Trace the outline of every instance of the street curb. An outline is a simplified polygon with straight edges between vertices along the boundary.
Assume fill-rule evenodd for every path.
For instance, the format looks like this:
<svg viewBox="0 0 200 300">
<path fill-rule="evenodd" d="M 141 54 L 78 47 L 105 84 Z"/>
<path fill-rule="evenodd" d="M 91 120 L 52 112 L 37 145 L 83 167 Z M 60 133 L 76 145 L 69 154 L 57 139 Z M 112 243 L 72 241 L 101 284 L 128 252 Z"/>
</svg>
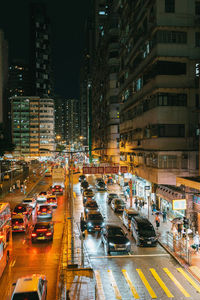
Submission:
<svg viewBox="0 0 200 300">
<path fill-rule="evenodd" d="M 173 252 L 168 249 L 168 247 L 166 247 L 159 239 L 158 242 L 172 257 L 179 263 L 181 267 L 185 269 L 199 282 L 200 282 L 200 278 L 193 272 L 190 269 L 188 264 L 183 264 L 181 260 L 175 255 L 174 256 Z"/>
</svg>

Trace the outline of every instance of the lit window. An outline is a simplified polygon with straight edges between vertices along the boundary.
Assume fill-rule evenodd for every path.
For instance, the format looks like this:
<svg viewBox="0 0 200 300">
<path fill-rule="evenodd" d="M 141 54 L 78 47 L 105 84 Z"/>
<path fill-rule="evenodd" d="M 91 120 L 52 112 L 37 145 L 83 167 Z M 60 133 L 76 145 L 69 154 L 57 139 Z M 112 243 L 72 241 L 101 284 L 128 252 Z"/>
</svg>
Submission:
<svg viewBox="0 0 200 300">
<path fill-rule="evenodd" d="M 105 11 L 99 11 L 99 15 L 106 15 Z"/>
</svg>

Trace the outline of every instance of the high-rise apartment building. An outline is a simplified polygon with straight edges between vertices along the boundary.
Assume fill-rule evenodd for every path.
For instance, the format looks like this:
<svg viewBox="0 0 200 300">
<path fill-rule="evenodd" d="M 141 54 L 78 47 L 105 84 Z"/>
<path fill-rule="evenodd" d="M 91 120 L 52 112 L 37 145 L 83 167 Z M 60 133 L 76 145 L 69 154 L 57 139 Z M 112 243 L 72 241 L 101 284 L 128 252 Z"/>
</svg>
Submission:
<svg viewBox="0 0 200 300">
<path fill-rule="evenodd" d="M 56 95 L 54 99 L 55 115 L 55 138 L 56 136 L 57 140 L 61 140 L 61 141 L 65 140 L 64 135 L 65 129 L 64 129 L 66 125 L 65 124 L 65 102 L 62 96 Z"/>
<path fill-rule="evenodd" d="M 66 144 L 71 146 L 71 149 L 78 147 L 80 142 L 80 109 L 79 100 L 77 99 L 66 99 L 65 104 L 65 109 L 64 116 L 65 114 L 64 124 L 65 122 L 64 131 L 64 139 L 66 140 Z"/>
<path fill-rule="evenodd" d="M 23 156 L 32 156 L 36 157 L 43 156 L 51 156 L 53 151 L 55 150 L 54 131 L 54 100 L 49 98 L 31 97 L 11 97 L 10 101 L 11 101 L 12 128 L 12 141 L 16 146 L 15 151 L 16 155 Z"/>
<path fill-rule="evenodd" d="M 51 63 L 51 47 L 50 22 L 49 18 L 47 14 L 46 7 L 44 3 L 37 2 L 31 4 L 30 11 L 30 66 L 32 85 L 32 95 L 43 97 L 52 97 L 53 93 L 52 66 Z"/>
</svg>

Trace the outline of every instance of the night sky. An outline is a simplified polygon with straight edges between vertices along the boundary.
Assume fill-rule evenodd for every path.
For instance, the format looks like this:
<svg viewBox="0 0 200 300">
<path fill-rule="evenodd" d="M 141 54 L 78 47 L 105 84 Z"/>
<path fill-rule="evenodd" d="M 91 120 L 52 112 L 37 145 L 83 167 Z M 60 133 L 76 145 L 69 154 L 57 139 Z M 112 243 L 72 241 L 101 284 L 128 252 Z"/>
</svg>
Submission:
<svg viewBox="0 0 200 300">
<path fill-rule="evenodd" d="M 41 2 L 47 3 L 48 14 L 51 20 L 52 36 L 53 58 L 53 64 L 55 83 L 55 92 L 67 98 L 72 97 L 79 97 L 79 83 L 80 63 L 84 40 L 84 24 L 86 19 L 89 14 L 89 4 L 90 0 L 45 0 Z M 24 59 L 28 60 L 29 42 L 29 3 L 35 1 L 27 0 L 5 0 L 1 1 L 0 16 L 0 29 L 4 30 L 5 37 L 8 41 L 9 45 L 9 60 L 16 58 Z"/>
</svg>

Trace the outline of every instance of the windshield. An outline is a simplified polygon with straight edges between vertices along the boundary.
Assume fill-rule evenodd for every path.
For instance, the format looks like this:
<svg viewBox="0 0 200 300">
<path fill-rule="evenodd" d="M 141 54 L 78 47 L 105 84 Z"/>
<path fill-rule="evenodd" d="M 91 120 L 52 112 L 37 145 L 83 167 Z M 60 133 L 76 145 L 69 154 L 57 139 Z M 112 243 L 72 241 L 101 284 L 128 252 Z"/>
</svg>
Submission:
<svg viewBox="0 0 200 300">
<path fill-rule="evenodd" d="M 40 210 L 46 209 L 44 210 L 50 209 L 50 207 L 46 205 L 43 205 L 39 207 L 39 211 Z"/>
<path fill-rule="evenodd" d="M 88 220 L 103 220 L 103 218 L 101 214 L 91 214 L 88 216 Z"/>
<path fill-rule="evenodd" d="M 33 201 L 30 199 L 28 200 L 23 200 L 23 202 L 27 203 L 31 203 Z"/>
<path fill-rule="evenodd" d="M 87 203 L 86 206 L 87 207 L 98 207 L 96 202 L 89 202 L 91 203 Z"/>
<path fill-rule="evenodd" d="M 124 236 L 124 234 L 121 228 L 117 228 L 113 227 L 114 228 L 109 228 L 108 231 L 108 236 Z"/>
<path fill-rule="evenodd" d="M 39 300 L 38 293 L 36 292 L 27 292 L 25 293 L 19 293 L 15 294 L 13 298 L 11 299 L 16 300 Z"/>
<path fill-rule="evenodd" d="M 120 205 L 124 205 L 124 202 L 123 201 L 119 199 L 120 200 L 116 199 L 118 200 L 115 200 L 115 203 Z"/>
<path fill-rule="evenodd" d="M 48 193 L 44 192 L 40 192 L 39 195 L 46 195 Z"/>
<path fill-rule="evenodd" d="M 23 219 L 19 218 L 20 219 L 12 219 L 12 224 L 16 224 L 17 223 L 22 224 L 23 223 Z"/>
<path fill-rule="evenodd" d="M 50 224 L 36 224 L 35 227 L 35 229 L 45 229 L 48 228 L 46 229 L 50 228 Z"/>
<path fill-rule="evenodd" d="M 16 207 L 14 210 L 14 212 L 25 212 L 26 210 L 26 208 L 21 206 L 20 207 Z"/>
</svg>

